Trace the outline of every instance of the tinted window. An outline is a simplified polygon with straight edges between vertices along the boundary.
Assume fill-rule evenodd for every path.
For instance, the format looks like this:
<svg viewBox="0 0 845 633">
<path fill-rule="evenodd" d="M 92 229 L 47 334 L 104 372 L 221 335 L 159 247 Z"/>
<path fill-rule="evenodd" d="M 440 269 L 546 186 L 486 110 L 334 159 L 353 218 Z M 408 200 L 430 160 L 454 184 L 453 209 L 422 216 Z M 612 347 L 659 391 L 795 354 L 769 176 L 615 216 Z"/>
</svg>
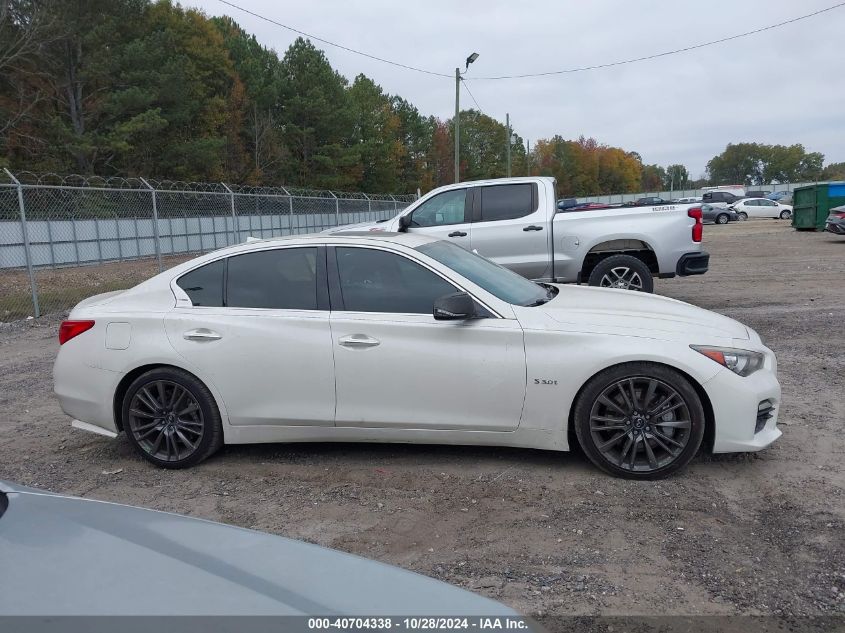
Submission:
<svg viewBox="0 0 845 633">
<path fill-rule="evenodd" d="M 432 314 L 434 301 L 439 297 L 456 292 L 456 288 L 431 271 L 401 255 L 373 249 L 337 247 L 336 251 L 341 290 L 345 307 L 347 311 Z"/>
<path fill-rule="evenodd" d="M 218 260 L 189 272 L 178 279 L 177 284 L 188 296 L 194 306 L 205 306 L 218 307 L 223 305 L 223 282 L 224 260 Z"/>
<path fill-rule="evenodd" d="M 490 186 L 481 188 L 481 221 L 493 221 L 519 218 L 528 215 L 534 211 L 533 185 L 529 183 L 521 184 Z"/>
<path fill-rule="evenodd" d="M 439 226 L 462 223 L 464 222 L 464 214 L 466 194 L 466 189 L 461 189 L 444 192 L 435 196 L 421 204 L 412 214 L 411 227 L 424 227 Z"/>
<path fill-rule="evenodd" d="M 317 249 L 312 247 L 268 250 L 229 257 L 228 264 L 226 305 L 232 307 L 313 310 L 317 308 L 316 257 Z"/>
<path fill-rule="evenodd" d="M 465 249 L 445 241 L 436 241 L 419 246 L 417 250 L 443 264 L 498 298 L 512 304 L 527 306 L 540 304 L 550 298 L 549 289 L 524 278 L 517 274 Z"/>
</svg>

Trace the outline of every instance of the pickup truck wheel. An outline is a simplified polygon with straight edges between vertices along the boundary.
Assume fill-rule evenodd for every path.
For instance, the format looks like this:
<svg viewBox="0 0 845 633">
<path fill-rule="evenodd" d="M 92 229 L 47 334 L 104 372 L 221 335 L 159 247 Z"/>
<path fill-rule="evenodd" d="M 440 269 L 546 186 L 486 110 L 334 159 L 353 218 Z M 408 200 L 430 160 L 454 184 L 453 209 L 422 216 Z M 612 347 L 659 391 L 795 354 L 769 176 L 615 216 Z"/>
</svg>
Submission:
<svg viewBox="0 0 845 633">
<path fill-rule="evenodd" d="M 729 216 L 730 215 L 722 213 L 724 214 L 719 214 L 716 219 L 716 223 L 719 224 L 727 224 L 729 221 Z"/>
<path fill-rule="evenodd" d="M 653 277 L 646 264 L 641 260 L 633 256 L 619 254 L 621 255 L 613 255 L 602 260 L 593 268 L 588 280 L 589 285 L 609 288 L 613 288 L 647 292 L 653 292 Z"/>
<path fill-rule="evenodd" d="M 699 397 L 687 379 L 671 368 L 650 363 L 636 362 L 612 367 L 591 379 L 584 388 L 576 404 L 574 415 L 575 432 L 581 447 L 592 462 L 601 469 L 615 476 L 631 479 L 660 479 L 684 467 L 695 455 L 703 439 L 705 423 L 704 411 Z"/>
</svg>

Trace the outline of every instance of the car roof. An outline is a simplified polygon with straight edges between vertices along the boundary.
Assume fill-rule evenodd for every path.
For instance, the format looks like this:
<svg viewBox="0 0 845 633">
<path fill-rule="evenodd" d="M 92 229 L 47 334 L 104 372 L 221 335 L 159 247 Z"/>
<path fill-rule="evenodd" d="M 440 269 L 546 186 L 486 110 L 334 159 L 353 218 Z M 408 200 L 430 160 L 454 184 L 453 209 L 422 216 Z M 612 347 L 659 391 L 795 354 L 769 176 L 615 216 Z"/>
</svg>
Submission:
<svg viewBox="0 0 845 633">
<path fill-rule="evenodd" d="M 219 254 L 228 250 L 232 253 L 243 252 L 275 245 L 282 246 L 334 243 L 358 243 L 375 241 L 396 243 L 407 247 L 414 248 L 430 242 L 439 241 L 439 238 L 417 233 L 395 232 L 376 230 L 357 230 L 351 229 L 347 231 L 337 231 L 330 233 L 320 233 L 277 237 L 262 239 L 253 239 L 214 251 Z"/>
</svg>

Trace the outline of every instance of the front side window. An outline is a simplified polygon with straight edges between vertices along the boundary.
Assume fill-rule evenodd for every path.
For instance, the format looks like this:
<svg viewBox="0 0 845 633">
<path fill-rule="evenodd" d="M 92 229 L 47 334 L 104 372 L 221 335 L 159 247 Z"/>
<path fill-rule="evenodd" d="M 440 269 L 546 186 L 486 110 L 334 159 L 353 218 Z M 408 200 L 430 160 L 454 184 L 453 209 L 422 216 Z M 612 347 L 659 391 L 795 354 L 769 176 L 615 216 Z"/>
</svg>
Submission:
<svg viewBox="0 0 845 633">
<path fill-rule="evenodd" d="M 365 248 L 336 247 L 336 253 L 340 287 L 345 310 L 360 312 L 431 314 L 436 298 L 459 291 L 454 286 L 433 272 L 405 257 L 391 252 Z"/>
<path fill-rule="evenodd" d="M 424 202 L 412 212 L 411 227 L 427 227 L 440 226 L 464 223 L 465 219 L 465 211 L 466 189 L 458 189 L 445 192 L 437 195 Z"/>
<path fill-rule="evenodd" d="M 217 307 L 223 306 L 223 287 L 225 260 L 218 260 L 195 269 L 181 276 L 176 283 L 188 296 L 194 306 Z"/>
<path fill-rule="evenodd" d="M 535 210 L 533 187 L 531 183 L 488 186 L 481 188 L 481 222 L 521 218 L 530 214 Z"/>
<path fill-rule="evenodd" d="M 228 259 L 228 268 L 226 288 L 226 306 L 233 307 L 279 309 L 317 310 L 317 284 L 316 267 L 317 249 L 313 247 L 302 247 L 261 251 L 233 256 Z"/>
</svg>

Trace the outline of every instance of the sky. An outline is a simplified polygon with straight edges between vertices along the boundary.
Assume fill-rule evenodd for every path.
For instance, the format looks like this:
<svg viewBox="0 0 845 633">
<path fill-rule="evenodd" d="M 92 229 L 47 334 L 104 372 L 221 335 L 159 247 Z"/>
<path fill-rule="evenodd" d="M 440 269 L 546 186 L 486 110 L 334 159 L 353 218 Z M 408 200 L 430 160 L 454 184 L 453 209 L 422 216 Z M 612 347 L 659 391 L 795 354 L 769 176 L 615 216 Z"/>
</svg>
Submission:
<svg viewBox="0 0 845 633">
<path fill-rule="evenodd" d="M 659 53 L 745 32 L 833 6 L 838 0 L 711 0 L 704 2 L 669 0 L 460 0 L 313 0 L 309 1 L 233 0 L 236 4 L 296 29 L 376 56 L 452 76 L 437 77 L 385 64 L 316 41 L 334 68 L 351 81 L 359 72 L 368 75 L 388 93 L 403 96 L 425 114 L 447 119 L 455 113 L 454 70 L 474 51 L 480 56 L 469 68 L 461 98 L 461 109 L 476 107 L 469 89 L 483 112 L 503 122 L 508 112 L 515 132 L 532 142 L 558 134 L 568 139 L 591 135 L 601 143 L 639 152 L 645 163 L 686 165 L 693 179 L 703 174 L 708 160 L 722 151 L 729 142 L 798 143 L 825 155 L 826 163 L 845 161 L 845 38 L 845 6 L 815 17 L 741 39 L 659 59 L 603 69 L 544 77 L 491 81 L 472 78 L 553 71 L 612 62 Z M 228 15 L 281 56 L 298 35 L 215 0 L 183 0 L 183 6 L 200 8 L 208 15 Z"/>
</svg>

